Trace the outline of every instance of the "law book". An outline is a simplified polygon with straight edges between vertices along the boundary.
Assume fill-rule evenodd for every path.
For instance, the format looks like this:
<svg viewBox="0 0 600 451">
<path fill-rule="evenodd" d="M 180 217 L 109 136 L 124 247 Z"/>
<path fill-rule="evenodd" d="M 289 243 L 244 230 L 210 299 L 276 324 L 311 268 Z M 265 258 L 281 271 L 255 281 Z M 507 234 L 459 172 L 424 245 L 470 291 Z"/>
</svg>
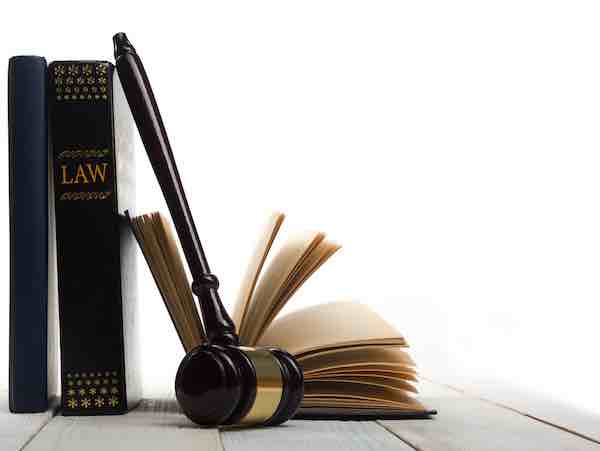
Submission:
<svg viewBox="0 0 600 451">
<path fill-rule="evenodd" d="M 406 350 L 407 342 L 398 331 L 365 304 L 349 301 L 332 302 L 302 309 L 283 315 L 279 314 L 298 289 L 328 260 L 339 250 L 340 246 L 320 232 L 307 232 L 294 235 L 273 252 L 273 247 L 284 220 L 284 214 L 274 213 L 269 219 L 260 235 L 254 252 L 247 267 L 232 314 L 241 344 L 245 346 L 276 346 L 293 354 L 303 368 L 305 379 L 305 393 L 297 418 L 328 419 L 423 418 L 435 413 L 421 404 L 416 397 L 417 371 L 413 360 Z M 206 340 L 201 317 L 195 304 L 189 282 L 171 225 L 159 212 L 129 218 L 132 228 L 185 351 L 189 351 Z"/>
<path fill-rule="evenodd" d="M 112 64 L 105 61 L 56 61 L 49 65 L 49 116 L 53 165 L 61 357 L 61 402 L 63 415 L 90 415 L 121 414 L 134 407 L 140 400 L 139 344 L 138 329 L 135 242 L 122 212 L 134 206 L 135 192 L 135 173 L 131 115 L 117 75 Z"/>
<path fill-rule="evenodd" d="M 15 413 L 29 413 L 46 411 L 56 383 L 53 361 L 56 355 L 52 346 L 53 341 L 48 339 L 54 320 L 52 299 L 49 295 L 48 187 L 49 171 L 47 127 L 47 66 L 45 58 L 38 56 L 16 56 L 9 59 L 8 76 L 8 117 L 10 260 L 9 367 L 9 409 Z"/>
</svg>

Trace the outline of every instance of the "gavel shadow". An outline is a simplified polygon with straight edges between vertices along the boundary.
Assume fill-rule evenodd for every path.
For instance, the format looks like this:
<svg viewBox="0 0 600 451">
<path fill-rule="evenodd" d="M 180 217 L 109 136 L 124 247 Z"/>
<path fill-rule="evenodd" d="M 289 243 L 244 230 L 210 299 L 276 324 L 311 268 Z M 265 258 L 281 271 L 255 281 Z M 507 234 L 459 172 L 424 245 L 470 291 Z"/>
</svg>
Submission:
<svg viewBox="0 0 600 451">
<path fill-rule="evenodd" d="M 216 427 L 212 426 L 201 426 L 196 424 L 187 418 L 179 406 L 175 399 L 165 398 L 161 399 L 147 399 L 143 400 L 139 407 L 131 412 L 137 412 L 144 417 L 144 422 L 150 422 L 153 426 L 158 427 L 185 429 L 199 429 L 204 430 L 217 429 L 229 433 L 236 434 L 243 431 L 248 431 L 254 429 L 260 429 L 264 431 L 272 429 L 280 430 L 290 426 L 286 424 L 275 426 L 244 426 L 236 425 Z"/>
<path fill-rule="evenodd" d="M 157 399 L 144 399 L 136 409 L 132 410 L 129 414 L 139 416 L 146 424 L 150 423 L 152 426 L 170 428 L 190 429 L 199 427 L 186 417 L 176 400 L 172 398 L 159 398 Z"/>
</svg>

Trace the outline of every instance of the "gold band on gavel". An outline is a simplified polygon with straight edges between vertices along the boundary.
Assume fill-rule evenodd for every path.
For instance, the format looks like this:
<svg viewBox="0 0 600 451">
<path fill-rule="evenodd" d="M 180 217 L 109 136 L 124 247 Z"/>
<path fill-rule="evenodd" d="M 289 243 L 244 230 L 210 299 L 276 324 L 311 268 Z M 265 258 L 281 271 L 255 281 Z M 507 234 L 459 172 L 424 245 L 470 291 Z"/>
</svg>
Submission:
<svg viewBox="0 0 600 451">
<path fill-rule="evenodd" d="M 264 422 L 273 416 L 281 400 L 283 390 L 282 383 L 282 376 L 280 366 L 275 357 L 270 351 L 247 347 L 240 347 L 248 356 L 251 360 L 254 366 L 256 373 L 257 384 L 255 401 L 249 412 L 239 421 L 242 425 L 255 424 Z"/>
</svg>

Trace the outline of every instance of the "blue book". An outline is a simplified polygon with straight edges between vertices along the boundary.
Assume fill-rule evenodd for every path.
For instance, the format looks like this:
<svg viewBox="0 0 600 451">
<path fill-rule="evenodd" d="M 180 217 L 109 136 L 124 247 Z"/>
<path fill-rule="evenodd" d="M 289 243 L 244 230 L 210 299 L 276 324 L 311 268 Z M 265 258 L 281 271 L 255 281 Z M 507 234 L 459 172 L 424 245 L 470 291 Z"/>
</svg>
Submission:
<svg viewBox="0 0 600 451">
<path fill-rule="evenodd" d="M 48 353 L 47 349 L 48 313 L 48 167 L 47 104 L 47 66 L 44 58 L 36 56 L 17 56 L 9 59 L 8 80 L 9 171 L 10 259 L 9 404 L 10 410 L 15 413 L 40 412 L 48 410 Z"/>
</svg>

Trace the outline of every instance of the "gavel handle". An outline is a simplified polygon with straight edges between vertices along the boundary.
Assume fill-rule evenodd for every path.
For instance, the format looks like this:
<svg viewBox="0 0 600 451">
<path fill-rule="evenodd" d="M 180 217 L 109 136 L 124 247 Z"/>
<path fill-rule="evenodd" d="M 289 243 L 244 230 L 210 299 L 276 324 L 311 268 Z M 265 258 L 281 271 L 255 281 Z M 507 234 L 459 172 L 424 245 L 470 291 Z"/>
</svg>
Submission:
<svg viewBox="0 0 600 451">
<path fill-rule="evenodd" d="M 221 302 L 217 291 L 219 284 L 218 279 L 210 271 L 208 263 L 201 245 L 169 142 L 153 92 L 140 58 L 124 33 L 117 33 L 114 38 L 116 65 L 120 80 L 149 159 L 167 204 L 188 265 L 193 278 L 192 291 L 198 298 L 207 335 L 209 342 L 220 344 L 238 344 L 238 338 L 235 331 L 235 326 Z"/>
</svg>

